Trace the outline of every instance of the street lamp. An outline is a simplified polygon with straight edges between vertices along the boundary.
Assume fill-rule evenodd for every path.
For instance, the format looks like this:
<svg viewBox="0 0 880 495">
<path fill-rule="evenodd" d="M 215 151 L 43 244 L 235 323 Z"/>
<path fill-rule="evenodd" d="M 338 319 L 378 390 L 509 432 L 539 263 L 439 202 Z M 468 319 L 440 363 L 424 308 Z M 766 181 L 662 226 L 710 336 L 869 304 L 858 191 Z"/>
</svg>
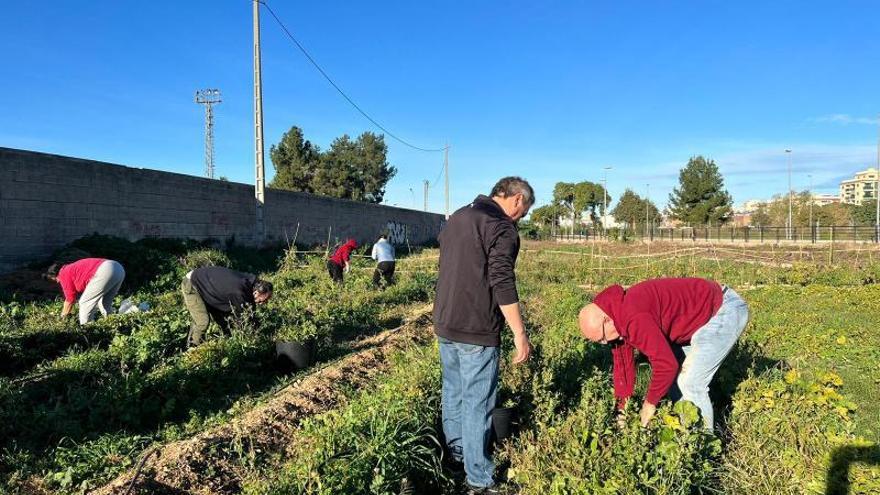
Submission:
<svg viewBox="0 0 880 495">
<path fill-rule="evenodd" d="M 604 172 L 603 187 L 603 231 L 607 228 L 607 177 L 608 171 L 612 169 L 611 165 L 603 168 Z"/>
<path fill-rule="evenodd" d="M 787 239 L 791 241 L 792 231 L 792 200 L 791 171 L 792 171 L 791 162 L 791 149 L 785 149 L 786 154 L 788 163 L 788 181 L 789 197 L 788 220 Z"/>
<path fill-rule="evenodd" d="M 812 174 L 808 174 L 809 180 L 809 208 L 809 225 L 812 233 L 813 223 L 813 205 L 815 196 L 813 192 L 813 178 Z"/>
</svg>

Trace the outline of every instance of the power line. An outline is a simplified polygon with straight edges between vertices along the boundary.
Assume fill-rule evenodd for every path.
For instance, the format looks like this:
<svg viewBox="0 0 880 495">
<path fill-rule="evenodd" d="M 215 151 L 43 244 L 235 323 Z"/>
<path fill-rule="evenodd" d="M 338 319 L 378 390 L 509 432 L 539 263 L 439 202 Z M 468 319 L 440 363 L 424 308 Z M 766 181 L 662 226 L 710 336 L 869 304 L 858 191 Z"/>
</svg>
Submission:
<svg viewBox="0 0 880 495">
<path fill-rule="evenodd" d="M 263 5 L 268 11 L 277 23 L 290 39 L 309 61 L 338 93 L 346 100 L 363 116 L 378 128 L 397 141 L 413 149 L 425 152 L 440 152 L 446 148 L 429 149 L 431 148 L 423 148 L 412 144 L 394 134 L 368 114 L 344 92 L 322 68 L 308 52 L 292 34 L 267 3 L 263 0 L 253 0 Z"/>
<path fill-rule="evenodd" d="M 440 171 L 434 181 L 432 182 L 430 187 L 434 187 L 439 181 L 442 176 L 443 173 L 446 165 L 441 163 Z"/>
</svg>

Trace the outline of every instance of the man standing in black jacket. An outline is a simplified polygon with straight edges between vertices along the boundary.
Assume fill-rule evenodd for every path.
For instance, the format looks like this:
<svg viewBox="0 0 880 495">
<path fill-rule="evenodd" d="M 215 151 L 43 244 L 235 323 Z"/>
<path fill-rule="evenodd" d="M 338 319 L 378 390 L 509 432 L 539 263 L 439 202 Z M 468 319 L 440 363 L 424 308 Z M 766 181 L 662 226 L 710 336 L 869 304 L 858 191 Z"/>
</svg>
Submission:
<svg viewBox="0 0 880 495">
<path fill-rule="evenodd" d="M 434 323 L 439 342 L 442 373 L 442 417 L 447 446 L 454 460 L 463 463 L 470 493 L 487 494 L 498 493 L 494 481 L 494 463 L 490 455 L 491 417 L 495 406 L 498 380 L 500 335 L 506 321 L 513 333 L 516 353 L 512 363 L 519 364 L 529 359 L 531 347 L 521 316 L 514 269 L 520 243 L 516 222 L 527 214 L 534 201 L 533 188 L 520 177 L 505 177 L 495 185 L 489 197 L 482 195 L 453 214 L 440 234 L 440 262 L 434 310 Z"/>
<path fill-rule="evenodd" d="M 273 288 L 271 283 L 259 279 L 253 274 L 238 272 L 224 267 L 210 266 L 196 269 L 186 274 L 181 285 L 185 304 L 193 320 L 187 340 L 187 347 L 200 345 L 203 333 L 207 330 L 212 318 L 222 328 L 226 328 L 228 318 L 235 312 L 256 304 L 263 304 L 271 298 Z"/>
</svg>

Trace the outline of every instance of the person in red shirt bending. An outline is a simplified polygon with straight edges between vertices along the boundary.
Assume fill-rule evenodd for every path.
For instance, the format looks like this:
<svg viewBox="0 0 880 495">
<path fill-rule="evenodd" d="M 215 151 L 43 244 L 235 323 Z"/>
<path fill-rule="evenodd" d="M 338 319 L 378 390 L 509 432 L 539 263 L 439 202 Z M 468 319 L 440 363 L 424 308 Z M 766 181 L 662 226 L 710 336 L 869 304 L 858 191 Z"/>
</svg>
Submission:
<svg viewBox="0 0 880 495">
<path fill-rule="evenodd" d="M 663 278 L 641 282 L 625 290 L 617 284 L 605 289 L 580 311 L 579 324 L 582 335 L 590 341 L 612 345 L 614 387 L 619 409 L 623 409 L 633 392 L 635 377 L 634 349 L 639 350 L 651 363 L 652 375 L 640 415 L 642 425 L 646 425 L 654 415 L 658 402 L 669 393 L 672 400 L 690 400 L 700 409 L 706 429 L 712 430 L 714 425 L 713 407 L 709 397 L 709 385 L 713 376 L 740 336 L 748 321 L 748 307 L 739 295 L 730 288 L 709 280 L 694 278 Z"/>
<path fill-rule="evenodd" d="M 80 295 L 79 304 L 79 324 L 85 324 L 92 320 L 97 309 L 105 316 L 114 312 L 112 305 L 113 300 L 117 294 L 125 277 L 125 272 L 121 264 L 113 260 L 98 258 L 86 258 L 66 265 L 54 264 L 47 270 L 45 277 L 60 284 L 64 295 L 64 302 L 61 317 L 65 319 L 70 313 L 76 297 Z"/>
<path fill-rule="evenodd" d="M 342 284 L 343 280 L 343 272 L 350 272 L 350 259 L 352 251 L 357 248 L 357 242 L 353 239 L 348 239 L 343 245 L 336 249 L 333 255 L 328 259 L 327 264 L 328 271 L 332 280 L 338 284 Z"/>
</svg>

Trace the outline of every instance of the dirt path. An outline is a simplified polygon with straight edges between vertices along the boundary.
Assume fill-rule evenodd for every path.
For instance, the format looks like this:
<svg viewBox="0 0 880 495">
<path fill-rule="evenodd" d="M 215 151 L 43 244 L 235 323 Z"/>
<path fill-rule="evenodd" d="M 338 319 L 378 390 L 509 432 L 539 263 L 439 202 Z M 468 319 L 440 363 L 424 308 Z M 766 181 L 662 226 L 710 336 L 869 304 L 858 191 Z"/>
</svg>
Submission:
<svg viewBox="0 0 880 495">
<path fill-rule="evenodd" d="M 232 494 L 240 492 L 242 480 L 255 464 L 260 464 L 273 455 L 282 454 L 294 438 L 303 419 L 336 408 L 346 400 L 346 390 L 362 388 L 390 366 L 388 358 L 390 354 L 409 345 L 427 342 L 433 334 L 425 319 L 431 308 L 427 305 L 413 312 L 403 326 L 359 341 L 353 348 L 355 353 L 314 372 L 283 389 L 265 403 L 225 424 L 187 439 L 158 447 L 155 451 L 150 451 L 131 494 L 172 495 Z M 94 495 L 125 495 L 136 470 L 130 470 L 107 485 L 90 493 Z"/>
</svg>

